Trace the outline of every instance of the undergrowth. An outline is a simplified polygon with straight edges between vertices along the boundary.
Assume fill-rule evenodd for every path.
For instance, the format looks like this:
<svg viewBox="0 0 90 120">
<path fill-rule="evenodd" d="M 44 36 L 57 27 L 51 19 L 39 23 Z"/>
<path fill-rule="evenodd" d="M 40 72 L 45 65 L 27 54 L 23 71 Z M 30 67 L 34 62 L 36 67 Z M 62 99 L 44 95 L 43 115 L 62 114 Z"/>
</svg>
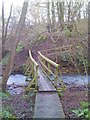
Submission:
<svg viewBox="0 0 90 120">
<path fill-rule="evenodd" d="M 12 119 L 16 117 L 9 111 L 9 107 L 3 106 L 3 100 L 8 99 L 10 97 L 10 93 L 9 92 L 3 93 L 1 90 L 0 93 L 0 101 L 2 101 L 2 106 L 0 108 L 0 119 L 7 119 L 12 118 Z"/>
<path fill-rule="evenodd" d="M 89 119 L 87 120 L 90 120 L 90 112 L 89 107 L 90 109 L 90 103 L 88 102 L 83 101 L 83 102 L 80 103 L 80 108 L 76 109 L 73 109 L 72 112 L 77 115 L 77 117 Z"/>
</svg>

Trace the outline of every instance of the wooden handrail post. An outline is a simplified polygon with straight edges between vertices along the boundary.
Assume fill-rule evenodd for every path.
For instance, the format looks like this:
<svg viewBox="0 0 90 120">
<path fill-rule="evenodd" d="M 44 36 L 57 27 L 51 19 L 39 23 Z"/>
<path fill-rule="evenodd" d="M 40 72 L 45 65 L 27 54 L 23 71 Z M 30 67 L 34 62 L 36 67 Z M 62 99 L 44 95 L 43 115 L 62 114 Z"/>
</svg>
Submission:
<svg viewBox="0 0 90 120">
<path fill-rule="evenodd" d="M 56 67 L 55 76 L 56 74 L 55 82 L 55 86 L 57 90 L 58 80 L 58 67 Z"/>
<path fill-rule="evenodd" d="M 42 66 L 44 73 L 47 75 L 49 79 L 51 79 L 50 76 L 51 73 L 54 77 L 54 81 L 55 79 L 54 84 L 55 88 L 58 90 L 59 90 L 58 88 L 59 86 L 58 85 L 59 79 L 60 81 L 60 83 L 62 87 L 60 90 L 64 90 L 65 88 L 65 86 L 62 80 L 61 81 L 58 76 L 59 72 L 59 64 L 56 63 L 51 60 L 43 55 L 38 51 L 38 55 L 39 61 Z M 51 70 L 51 66 L 53 66 L 55 69 L 55 71 Z M 44 63 L 47 62 L 47 65 Z M 61 50 L 61 49 L 60 48 L 60 50 Z M 61 76 L 61 73 L 60 74 Z"/>
<path fill-rule="evenodd" d="M 36 76 L 35 85 L 36 91 L 38 88 L 38 66 L 36 66 Z"/>
<path fill-rule="evenodd" d="M 48 68 L 50 71 L 50 63 L 48 63 Z M 50 75 L 50 73 L 48 72 L 49 77 Z"/>
<path fill-rule="evenodd" d="M 32 63 L 32 79 L 34 76 L 34 63 Z"/>
<path fill-rule="evenodd" d="M 43 60 L 43 64 L 46 65 L 45 62 L 44 58 Z M 45 72 L 45 68 L 43 68 L 44 70 Z"/>
<path fill-rule="evenodd" d="M 33 90 L 37 90 L 38 88 L 38 64 L 37 63 L 33 58 L 31 54 L 31 51 L 29 49 L 29 54 L 31 66 L 30 75 L 32 75 L 32 79 L 29 84 L 27 88 L 26 87 L 26 91 Z"/>
</svg>

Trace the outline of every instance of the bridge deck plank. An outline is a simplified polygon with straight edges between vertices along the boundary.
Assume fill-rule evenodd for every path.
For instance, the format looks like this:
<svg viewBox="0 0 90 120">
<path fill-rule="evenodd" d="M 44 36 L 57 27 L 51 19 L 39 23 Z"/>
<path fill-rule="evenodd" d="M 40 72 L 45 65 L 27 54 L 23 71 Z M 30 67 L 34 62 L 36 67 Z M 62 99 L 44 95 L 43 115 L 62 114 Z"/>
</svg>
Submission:
<svg viewBox="0 0 90 120">
<path fill-rule="evenodd" d="M 36 93 L 36 98 L 35 105 L 34 114 L 33 118 L 40 119 L 41 117 L 41 119 L 45 118 L 46 119 L 53 118 L 57 118 L 62 119 L 60 118 L 65 118 L 65 116 L 63 110 L 62 105 L 57 92 L 56 91 L 55 87 L 53 86 L 51 82 L 42 71 L 40 68 L 39 69 L 38 74 L 39 72 L 39 78 L 38 82 L 39 86 L 39 92 Z"/>
<path fill-rule="evenodd" d="M 38 83 L 39 87 L 39 91 L 52 91 L 52 92 L 56 91 L 55 87 L 53 86 L 51 82 L 43 72 L 39 69 L 38 73 L 39 75 Z"/>
</svg>

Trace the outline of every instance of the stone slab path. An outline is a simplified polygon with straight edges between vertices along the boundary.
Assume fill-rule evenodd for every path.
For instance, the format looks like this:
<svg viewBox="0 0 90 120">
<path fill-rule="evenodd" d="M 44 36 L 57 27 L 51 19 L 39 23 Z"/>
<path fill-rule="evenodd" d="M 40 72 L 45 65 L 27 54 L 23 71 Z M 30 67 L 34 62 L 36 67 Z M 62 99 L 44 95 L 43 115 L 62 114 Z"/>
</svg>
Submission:
<svg viewBox="0 0 90 120">
<path fill-rule="evenodd" d="M 53 92 L 46 92 L 48 93 L 40 92 L 42 93 L 37 93 L 36 96 L 36 101 L 34 114 L 34 118 L 65 118 L 65 117 L 62 107 L 60 100 L 57 93 Z"/>
</svg>

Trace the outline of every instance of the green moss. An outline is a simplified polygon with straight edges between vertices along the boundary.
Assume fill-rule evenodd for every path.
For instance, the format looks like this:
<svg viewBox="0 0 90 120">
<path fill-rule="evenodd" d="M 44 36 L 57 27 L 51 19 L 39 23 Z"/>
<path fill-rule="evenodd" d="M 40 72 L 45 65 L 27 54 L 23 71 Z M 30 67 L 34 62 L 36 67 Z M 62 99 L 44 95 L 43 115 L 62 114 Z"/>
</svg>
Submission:
<svg viewBox="0 0 90 120">
<path fill-rule="evenodd" d="M 21 43 L 18 43 L 18 45 L 16 49 L 17 54 L 18 53 L 21 52 L 24 47 L 25 46 Z"/>
<path fill-rule="evenodd" d="M 6 54 L 4 58 L 2 58 L 2 59 L 0 63 L 0 64 L 5 65 L 7 65 L 9 58 L 9 54 Z"/>
<path fill-rule="evenodd" d="M 71 33 L 69 29 L 67 28 L 64 29 L 64 30 L 66 37 L 71 37 Z"/>
<path fill-rule="evenodd" d="M 2 105 L 4 106 L 0 107 L 0 118 L 4 119 L 2 118 L 7 119 L 12 118 L 12 119 L 16 117 L 9 111 L 13 111 L 9 109 L 11 109 L 11 106 L 4 105 L 6 106 Z M 10 93 L 9 92 L 3 93 L 1 90 L 0 93 L 0 99 L 6 100 L 7 99 L 10 97 Z"/>
<path fill-rule="evenodd" d="M 7 98 L 11 95 L 10 94 L 9 92 L 3 93 L 1 90 L 0 93 L 0 99 L 4 98 L 2 99 Z"/>
<path fill-rule="evenodd" d="M 6 118 L 7 119 L 12 118 L 12 119 L 16 117 L 10 113 L 8 109 L 9 108 L 0 108 L 0 118 Z"/>
</svg>

